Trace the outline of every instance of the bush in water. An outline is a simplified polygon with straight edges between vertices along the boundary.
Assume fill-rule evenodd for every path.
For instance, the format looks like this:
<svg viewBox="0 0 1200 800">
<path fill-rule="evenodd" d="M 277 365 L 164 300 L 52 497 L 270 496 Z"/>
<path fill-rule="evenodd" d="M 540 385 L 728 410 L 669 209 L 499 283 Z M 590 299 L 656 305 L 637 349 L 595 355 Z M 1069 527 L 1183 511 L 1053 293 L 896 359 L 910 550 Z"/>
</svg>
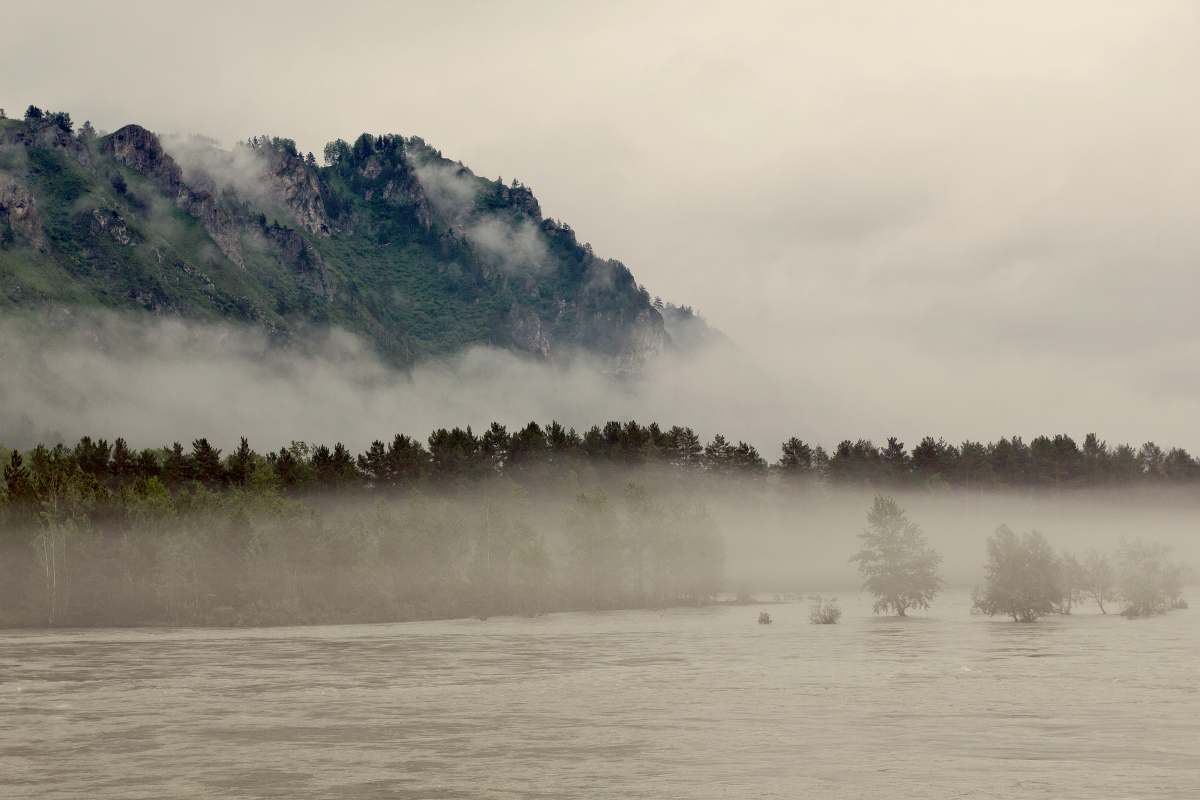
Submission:
<svg viewBox="0 0 1200 800">
<path fill-rule="evenodd" d="M 839 620 L 842 613 L 836 597 L 825 600 L 818 596 L 810 612 L 809 619 L 814 624 L 836 624 Z"/>
</svg>

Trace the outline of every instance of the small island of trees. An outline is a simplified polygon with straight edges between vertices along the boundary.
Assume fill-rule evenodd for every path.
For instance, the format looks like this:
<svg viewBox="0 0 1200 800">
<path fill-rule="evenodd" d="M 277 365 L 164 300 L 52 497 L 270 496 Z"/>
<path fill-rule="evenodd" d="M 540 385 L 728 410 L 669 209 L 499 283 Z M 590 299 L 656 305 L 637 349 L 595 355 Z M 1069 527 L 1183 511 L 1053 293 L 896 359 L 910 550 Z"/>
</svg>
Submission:
<svg viewBox="0 0 1200 800">
<path fill-rule="evenodd" d="M 1051 613 L 1069 614 L 1073 606 L 1088 598 L 1093 599 L 1104 614 L 1104 603 L 1121 603 L 1121 615 L 1128 617 L 1150 616 L 1186 606 L 1181 596 L 1186 568 L 1170 560 L 1171 548 L 1159 543 L 1125 542 L 1117 552 L 1120 568 L 1115 577 L 1106 555 L 1090 551 L 1082 565 L 1072 553 L 1056 553 L 1042 534 L 1034 529 L 1020 536 L 1002 524 L 988 540 L 985 585 L 973 591 L 973 611 L 989 615 L 1006 615 L 1018 622 L 1032 622 Z"/>
<path fill-rule="evenodd" d="M 972 613 L 1009 616 L 1016 622 L 1033 622 L 1051 613 L 1070 614 L 1073 608 L 1089 598 L 1106 614 L 1105 603 L 1120 603 L 1122 616 L 1131 617 L 1147 616 L 1187 607 L 1181 596 L 1186 568 L 1170 560 L 1171 548 L 1159 543 L 1125 542 L 1117 552 L 1119 571 L 1115 573 L 1106 555 L 1092 549 L 1082 562 L 1070 552 L 1056 553 L 1044 536 L 1034 529 L 1020 536 L 1002 523 L 988 539 L 984 586 L 972 591 Z M 893 497 L 879 495 L 867 513 L 868 528 L 858 535 L 863 541 L 862 549 L 849 560 L 857 562 L 864 579 L 862 587 L 874 597 L 873 611 L 905 616 L 906 608 L 927 608 L 943 584 L 937 570 L 942 558 L 927 544 L 920 526 L 910 521 Z M 813 621 L 819 616 L 819 599 Z"/>
</svg>

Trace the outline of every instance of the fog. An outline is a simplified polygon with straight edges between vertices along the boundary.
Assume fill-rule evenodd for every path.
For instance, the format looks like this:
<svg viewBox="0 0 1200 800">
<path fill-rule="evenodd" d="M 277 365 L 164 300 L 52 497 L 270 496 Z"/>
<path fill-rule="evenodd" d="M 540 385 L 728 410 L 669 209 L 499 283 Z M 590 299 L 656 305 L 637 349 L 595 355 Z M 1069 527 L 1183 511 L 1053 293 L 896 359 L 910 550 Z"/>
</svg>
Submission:
<svg viewBox="0 0 1200 800">
<path fill-rule="evenodd" d="M 252 329 L 155 318 L 141 322 L 112 314 L 61 312 L 51 316 L 10 316 L 0 324 L 0 444 L 27 448 L 39 441 L 73 443 L 83 435 L 112 440 L 121 435 L 134 447 L 158 447 L 205 437 L 228 453 L 244 435 L 258 452 L 274 451 L 297 440 L 330 445 L 341 441 L 357 454 L 374 441 L 405 432 L 421 442 L 434 428 L 470 425 L 481 433 L 494 419 L 514 430 L 533 420 L 543 424 L 555 420 L 581 431 L 611 419 L 691 426 L 707 441 L 717 433 L 756 445 L 769 462 L 779 458 L 779 442 L 792 435 L 812 441 L 810 420 L 790 413 L 790 403 L 767 373 L 721 339 L 694 352 L 667 354 L 642 375 L 616 379 L 583 360 L 553 365 L 504 350 L 478 348 L 401 373 L 381 363 L 365 342 L 342 330 L 281 349 Z M 719 481 L 682 483 L 651 472 L 572 475 L 550 488 L 533 510 L 538 529 L 554 541 L 562 529 L 562 514 L 576 493 L 601 483 L 615 499 L 627 481 L 644 483 L 664 501 L 705 503 L 728 543 L 726 588 L 773 592 L 844 591 L 857 587 L 857 569 L 846 560 L 856 550 L 872 491 L 833 485 L 752 489 Z M 1101 490 L 908 491 L 898 497 L 944 558 L 943 572 L 950 587 L 968 588 L 981 580 L 986 537 L 1002 522 L 1017 530 L 1037 528 L 1059 549 L 1115 551 L 1122 539 L 1158 540 L 1174 546 L 1185 563 L 1200 564 L 1200 503 L 1191 489 L 1159 486 Z M 340 505 L 365 509 L 374 501 L 335 497 L 316 501 L 330 514 Z"/>
<path fill-rule="evenodd" d="M 220 151 L 202 133 L 229 142 L 264 132 L 294 138 L 303 153 L 364 130 L 417 135 L 478 174 L 514 176 L 533 187 L 546 215 L 566 221 L 604 257 L 621 259 L 654 296 L 695 306 L 725 334 L 690 352 L 669 352 L 640 375 L 613 378 L 582 358 L 554 365 L 483 346 L 400 373 L 386 367 L 363 341 L 338 329 L 279 350 L 257 331 L 170 319 L 136 320 L 80 311 L 7 318 L 0 325 L 0 442 L 10 446 L 90 435 L 152 447 L 204 436 L 227 451 L 244 435 L 262 452 L 296 441 L 344 443 L 356 452 L 399 431 L 421 439 L 436 427 L 558 421 L 581 430 L 609 419 L 676 424 L 754 444 L 769 461 L 790 435 L 830 448 L 843 438 L 974 438 L 1096 431 L 1109 441 L 1200 448 L 1200 397 L 1191 365 L 1200 349 L 1195 316 L 1200 113 L 1189 96 L 1200 67 L 1190 37 L 1198 12 L 1186 3 L 1010 5 L 1003 9 L 923 4 L 837 8 L 813 4 L 563 7 L 458 5 L 449 11 L 350 4 L 335 16 L 323 6 L 296 4 L 288 14 L 231 4 L 160 7 L 118 2 L 121 13 L 50 4 L 5 9 L 14 37 L 0 56 L 7 79 L 0 100 L 12 115 L 31 102 L 111 130 L 132 121 L 159 131 L 190 182 L 210 181 L 262 202 L 261 160 L 243 148 Z M 962 587 L 977 579 L 983 540 L 998 523 L 1043 530 L 1058 547 L 1113 549 L 1120 536 L 1155 536 L 1194 553 L 1192 501 L 1183 492 L 1164 501 L 1131 490 L 1118 494 L 914 494 L 903 501 L 944 556 L 947 579 Z M 716 492 L 709 499 L 730 540 L 729 580 L 765 586 L 853 584 L 849 555 L 869 497 L 861 492 L 823 488 L 797 497 Z M 508 271 L 539 270 L 545 249 L 531 228 L 479 223 L 471 214 L 475 187 L 452 168 L 426 164 L 418 172 L 431 203 Z M 114 69 L 132 77 L 115 91 Z"/>
<path fill-rule="evenodd" d="M 161 141 L 164 148 L 180 167 L 186 184 L 193 189 L 204 189 L 216 195 L 225 188 L 232 188 L 243 198 L 259 204 L 277 202 L 269 193 L 264 178 L 265 162 L 257 152 L 248 147 L 236 145 L 226 150 L 219 141 L 197 134 L 185 136 L 175 134 L 164 136 Z"/>
<path fill-rule="evenodd" d="M 1082 555 L 1092 548 L 1112 555 L 1124 541 L 1160 541 L 1175 548 L 1175 556 L 1193 569 L 1187 581 L 1195 585 L 1200 557 L 1200 501 L 1190 489 L 1157 490 L 1083 491 L 1057 493 L 1046 491 L 941 492 L 878 490 L 896 497 L 910 520 L 921 525 L 931 546 L 944 558 L 940 570 L 949 589 L 964 590 L 983 583 L 987 538 L 1002 523 L 1019 532 L 1035 529 L 1043 533 L 1054 548 Z M 857 566 L 847 560 L 862 546 L 856 536 L 866 528 L 866 515 L 875 492 L 868 488 L 816 488 L 806 491 L 747 496 L 732 494 L 705 498 L 729 543 L 727 571 L 729 588 L 747 587 L 766 594 L 778 592 L 847 592 L 859 588 Z"/>
<path fill-rule="evenodd" d="M 157 318 L 138 320 L 112 314 L 59 311 L 52 315 L 11 316 L 0 322 L 0 444 L 31 446 L 36 438 L 125 437 L 133 446 L 154 447 L 204 436 L 227 450 L 245 435 L 259 451 L 273 450 L 297 440 L 330 444 L 340 441 L 356 451 L 401 431 L 422 440 L 435 428 L 471 425 L 478 432 L 495 420 L 512 427 L 555 420 L 581 431 L 611 419 L 691 426 L 707 439 L 716 433 L 753 442 L 772 460 L 783 438 L 803 433 L 804 420 L 787 413 L 788 404 L 772 387 L 772 378 L 722 340 L 694 353 L 668 353 L 642 375 L 619 379 L 604 373 L 583 357 L 566 364 L 551 364 L 505 350 L 477 346 L 453 358 L 425 363 L 404 374 L 383 364 L 365 342 L 342 330 L 285 348 L 274 348 L 262 333 L 252 329 Z"/>
<path fill-rule="evenodd" d="M 540 273 L 545 271 L 547 250 L 539 228 L 532 220 L 525 218 L 514 224 L 493 216 L 480 218 L 475 209 L 480 186 L 477 178 L 462 167 L 441 164 L 431 161 L 416 165 L 415 171 L 427 198 L 436 211 L 471 242 L 481 249 L 502 270 L 510 274 Z"/>
</svg>

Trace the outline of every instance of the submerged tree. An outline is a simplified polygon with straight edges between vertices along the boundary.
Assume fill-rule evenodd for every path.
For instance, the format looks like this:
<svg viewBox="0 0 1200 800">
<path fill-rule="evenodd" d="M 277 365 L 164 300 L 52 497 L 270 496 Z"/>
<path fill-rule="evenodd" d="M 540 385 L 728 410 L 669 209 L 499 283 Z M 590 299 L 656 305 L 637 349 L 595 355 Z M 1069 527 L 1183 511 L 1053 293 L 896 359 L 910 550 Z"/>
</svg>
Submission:
<svg viewBox="0 0 1200 800">
<path fill-rule="evenodd" d="M 875 597 L 874 613 L 890 610 L 903 617 L 908 608 L 927 608 L 943 583 L 936 570 L 942 559 L 927 543 L 921 527 L 907 519 L 903 510 L 891 496 L 876 496 L 872 508 L 867 512 L 868 528 L 857 536 L 863 540 L 863 548 L 849 560 L 857 561 L 864 578 L 863 587 Z"/>
<path fill-rule="evenodd" d="M 1106 555 L 1092 549 L 1087 554 L 1082 565 L 1082 593 L 1084 597 L 1089 597 L 1095 601 L 1103 614 L 1107 613 L 1104 607 L 1105 602 L 1114 602 L 1118 596 L 1118 592 L 1114 573 Z"/>
<path fill-rule="evenodd" d="M 1064 550 L 1059 557 L 1059 571 L 1061 595 L 1056 605 L 1057 612 L 1061 614 L 1070 614 L 1073 607 L 1081 603 L 1085 595 L 1084 591 L 1085 577 L 1083 567 L 1074 554 Z"/>
<path fill-rule="evenodd" d="M 989 562 L 986 568 L 986 583 L 982 592 L 977 588 L 973 594 L 974 605 L 977 610 L 988 615 L 1005 614 L 1020 622 L 1032 622 L 1045 615 L 1053 612 L 1062 595 L 1060 560 L 1041 533 L 1034 530 L 1019 537 L 1005 525 L 1001 525 L 987 541 Z"/>
<path fill-rule="evenodd" d="M 1183 568 L 1168 559 L 1172 548 L 1160 543 L 1126 542 L 1117 553 L 1120 559 L 1120 594 L 1123 605 L 1122 614 L 1129 617 L 1150 615 L 1165 612 L 1176 606 L 1182 588 Z"/>
</svg>

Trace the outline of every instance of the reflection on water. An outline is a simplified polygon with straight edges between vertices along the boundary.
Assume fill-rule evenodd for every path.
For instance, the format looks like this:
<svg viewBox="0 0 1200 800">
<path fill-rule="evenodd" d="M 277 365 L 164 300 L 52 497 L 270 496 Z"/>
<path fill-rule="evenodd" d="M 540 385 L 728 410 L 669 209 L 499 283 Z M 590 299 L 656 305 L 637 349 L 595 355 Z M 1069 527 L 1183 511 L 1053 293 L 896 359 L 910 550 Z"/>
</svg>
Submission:
<svg viewBox="0 0 1200 800">
<path fill-rule="evenodd" d="M 1196 797 L 1200 792 L 1200 628 L 1194 610 L 1134 622 L 1087 612 L 1027 626 L 969 615 L 966 595 L 947 595 L 929 612 L 903 620 L 873 617 L 865 597 L 844 597 L 841 625 L 808 625 L 806 605 L 772 606 L 770 627 L 757 624 L 758 607 L 726 607 L 386 625 L 243 630 L 7 632 L 0 639 L 0 797 L 648 797 Z"/>
</svg>

